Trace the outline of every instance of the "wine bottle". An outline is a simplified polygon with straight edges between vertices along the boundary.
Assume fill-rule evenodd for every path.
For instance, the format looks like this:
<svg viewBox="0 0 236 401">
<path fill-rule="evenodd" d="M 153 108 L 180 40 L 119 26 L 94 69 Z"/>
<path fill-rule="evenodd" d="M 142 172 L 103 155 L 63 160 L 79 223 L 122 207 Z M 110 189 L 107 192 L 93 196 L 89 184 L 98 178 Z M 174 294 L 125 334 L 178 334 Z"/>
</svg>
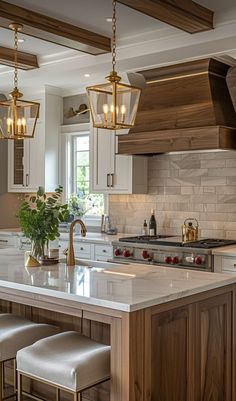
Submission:
<svg viewBox="0 0 236 401">
<path fill-rule="evenodd" d="M 153 209 L 151 212 L 151 217 L 149 223 L 149 235 L 152 236 L 156 236 L 157 234 L 157 228 L 156 221 Z"/>
<path fill-rule="evenodd" d="M 145 218 L 142 229 L 142 235 L 144 235 L 144 236 L 148 235 L 148 233 L 147 222 Z"/>
</svg>

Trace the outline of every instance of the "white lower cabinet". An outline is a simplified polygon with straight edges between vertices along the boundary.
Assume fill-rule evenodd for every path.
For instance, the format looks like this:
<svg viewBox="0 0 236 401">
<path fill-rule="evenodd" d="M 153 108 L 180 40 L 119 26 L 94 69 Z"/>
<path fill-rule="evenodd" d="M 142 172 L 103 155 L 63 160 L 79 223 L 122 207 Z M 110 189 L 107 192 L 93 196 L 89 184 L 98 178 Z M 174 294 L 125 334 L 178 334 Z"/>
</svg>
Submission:
<svg viewBox="0 0 236 401">
<path fill-rule="evenodd" d="M 102 261 L 106 261 L 112 258 L 113 252 L 112 245 L 108 244 L 100 244 L 83 241 L 74 240 L 74 249 L 75 257 L 79 259 L 88 259 Z M 0 249 L 7 248 L 14 248 L 24 250 L 31 250 L 31 241 L 23 236 L 15 235 L 10 232 L 5 232 L 0 235 Z M 65 254 L 62 253 L 68 248 L 68 240 L 63 239 L 59 241 L 59 252 L 60 258 L 65 258 Z"/>
<path fill-rule="evenodd" d="M 136 156 L 116 155 L 116 136 L 114 131 L 103 130 L 99 129 L 90 129 L 90 191 L 93 193 L 100 193 L 133 194 L 142 194 L 147 193 L 147 168 L 148 166 L 147 157 L 143 156 Z"/>
<path fill-rule="evenodd" d="M 90 244 L 83 242 L 74 242 L 74 249 L 75 257 L 81 259 L 91 259 L 92 253 L 92 248 L 91 244 Z"/>
<path fill-rule="evenodd" d="M 76 258 L 81 259 L 92 259 L 92 249 L 91 244 L 86 243 L 82 241 L 80 242 L 76 241 L 75 240 L 73 245 L 74 247 L 74 253 Z M 64 251 L 68 248 L 68 241 L 64 240 L 60 240 L 62 241 L 59 241 L 59 251 L 60 257 L 66 256 L 65 255 Z"/>
<path fill-rule="evenodd" d="M 112 245 L 101 244 L 87 243 L 84 241 L 74 241 L 74 249 L 75 257 L 79 259 L 88 259 L 102 261 L 106 261 L 112 258 Z M 60 257 L 63 257 L 63 251 L 68 248 L 68 241 L 64 240 L 61 240 L 59 245 L 60 247 Z"/>
<path fill-rule="evenodd" d="M 222 273 L 232 272 L 236 273 L 236 256 L 225 256 L 215 255 L 214 258 L 214 272 L 224 272 Z"/>
<path fill-rule="evenodd" d="M 95 245 L 94 247 L 94 251 L 95 255 L 94 259 L 100 261 L 106 261 L 112 258 L 113 253 L 111 245 Z"/>
<path fill-rule="evenodd" d="M 0 249 L 9 248 L 16 248 L 17 246 L 17 237 L 11 234 L 0 234 Z"/>
</svg>

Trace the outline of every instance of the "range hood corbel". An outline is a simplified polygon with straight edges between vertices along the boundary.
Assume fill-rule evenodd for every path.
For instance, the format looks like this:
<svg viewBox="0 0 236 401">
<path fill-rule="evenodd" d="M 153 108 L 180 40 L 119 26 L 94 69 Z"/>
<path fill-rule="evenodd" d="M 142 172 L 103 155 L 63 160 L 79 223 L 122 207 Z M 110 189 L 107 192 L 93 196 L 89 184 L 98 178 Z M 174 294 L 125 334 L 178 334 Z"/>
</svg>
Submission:
<svg viewBox="0 0 236 401">
<path fill-rule="evenodd" d="M 127 135 L 118 137 L 118 154 L 144 154 L 151 155 L 165 152 L 222 149 L 236 149 L 236 115 L 226 81 L 226 76 L 230 66 L 225 63 L 211 58 L 144 71 L 140 72 L 146 80 L 146 86 L 143 91 L 135 125 Z"/>
</svg>

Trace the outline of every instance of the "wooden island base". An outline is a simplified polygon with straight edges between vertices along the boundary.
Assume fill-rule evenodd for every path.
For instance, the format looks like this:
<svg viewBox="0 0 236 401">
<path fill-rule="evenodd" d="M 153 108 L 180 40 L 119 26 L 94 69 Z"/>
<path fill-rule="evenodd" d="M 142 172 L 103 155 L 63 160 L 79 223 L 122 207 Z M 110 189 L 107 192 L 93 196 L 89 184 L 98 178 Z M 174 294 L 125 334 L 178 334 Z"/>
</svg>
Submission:
<svg viewBox="0 0 236 401">
<path fill-rule="evenodd" d="M 97 401 L 236 401 L 235 353 L 236 349 L 235 334 L 235 285 L 229 285 L 220 288 L 130 313 L 80 303 L 61 299 L 47 296 L 38 296 L 34 298 L 27 292 L 8 289 L 1 289 L 0 312 L 9 312 L 23 316 L 38 322 L 45 322 L 59 325 L 62 330 L 76 330 L 94 339 L 104 343 L 110 343 L 112 348 L 111 359 L 111 383 L 107 383 L 85 392 L 82 400 Z M 24 384 L 36 393 L 51 401 L 55 399 L 54 393 L 47 387 L 28 382 Z M 69 396 L 63 395 L 62 399 L 70 399 Z"/>
</svg>

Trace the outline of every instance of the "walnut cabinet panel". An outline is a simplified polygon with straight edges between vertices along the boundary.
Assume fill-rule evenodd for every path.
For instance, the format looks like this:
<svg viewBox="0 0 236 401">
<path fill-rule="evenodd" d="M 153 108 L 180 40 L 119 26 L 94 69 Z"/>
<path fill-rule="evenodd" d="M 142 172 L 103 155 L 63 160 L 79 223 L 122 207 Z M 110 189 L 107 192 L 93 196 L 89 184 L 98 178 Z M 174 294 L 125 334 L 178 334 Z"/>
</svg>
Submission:
<svg viewBox="0 0 236 401">
<path fill-rule="evenodd" d="M 202 301 L 161 312 L 147 310 L 146 322 L 148 322 L 146 329 L 146 357 L 145 382 L 146 394 L 145 401 L 232 401 L 232 322 L 231 313 L 232 301 L 231 292 L 210 298 Z"/>
</svg>

